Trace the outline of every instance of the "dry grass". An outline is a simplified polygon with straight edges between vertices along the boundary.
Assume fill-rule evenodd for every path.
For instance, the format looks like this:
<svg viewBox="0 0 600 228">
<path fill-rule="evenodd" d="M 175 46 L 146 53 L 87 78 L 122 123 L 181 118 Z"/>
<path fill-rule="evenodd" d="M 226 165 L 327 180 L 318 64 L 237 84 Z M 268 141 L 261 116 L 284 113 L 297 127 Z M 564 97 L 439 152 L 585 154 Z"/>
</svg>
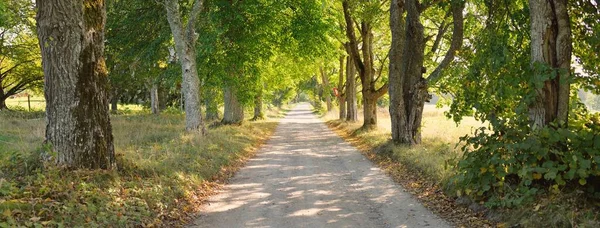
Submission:
<svg viewBox="0 0 600 228">
<path fill-rule="evenodd" d="M 402 185 L 426 207 L 458 227 L 488 227 L 492 226 L 490 222 L 483 218 L 483 214 L 472 213 L 468 208 L 457 206 L 452 197 L 443 194 L 443 190 L 446 185 L 448 179 L 453 173 L 452 165 L 462 153 L 455 147 L 459 142 L 459 138 L 471 132 L 471 128 L 481 126 L 475 119 L 468 119 L 458 126 L 450 120 L 446 119 L 443 115 L 444 110 L 437 109 L 433 106 L 426 106 L 424 113 L 423 140 L 422 144 L 410 147 L 394 145 L 390 142 L 391 136 L 390 130 L 391 124 L 387 110 L 381 108 L 378 113 L 378 130 L 366 132 L 359 130 L 363 122 L 350 123 L 331 119 L 337 119 L 337 113 L 329 113 L 325 115 L 330 127 L 352 144 L 361 150 L 363 154 L 387 172 L 394 180 Z"/>
<path fill-rule="evenodd" d="M 245 123 L 240 126 L 222 126 L 210 129 L 208 135 L 202 136 L 183 132 L 185 119 L 179 114 L 162 114 L 158 116 L 147 114 L 123 115 L 111 116 L 119 170 L 107 171 L 84 171 L 68 172 L 40 162 L 38 155 L 44 138 L 44 119 L 24 119 L 0 112 L 0 227 L 27 226 L 56 226 L 77 227 L 81 226 L 100 227 L 112 226 L 123 227 L 156 226 L 174 226 L 182 224 L 194 214 L 206 196 L 243 164 L 275 129 L 277 122 L 273 119 Z M 279 110 L 273 110 L 269 115 L 280 116 Z"/>
</svg>

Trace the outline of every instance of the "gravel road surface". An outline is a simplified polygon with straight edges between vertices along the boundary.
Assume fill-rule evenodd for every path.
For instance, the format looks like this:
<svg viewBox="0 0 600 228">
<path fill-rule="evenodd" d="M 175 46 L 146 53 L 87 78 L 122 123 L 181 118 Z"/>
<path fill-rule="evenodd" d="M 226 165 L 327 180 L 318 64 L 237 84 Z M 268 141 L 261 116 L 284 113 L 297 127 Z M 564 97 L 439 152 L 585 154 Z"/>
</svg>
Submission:
<svg viewBox="0 0 600 228">
<path fill-rule="evenodd" d="M 257 156 L 249 160 L 245 167 L 239 170 L 220 193 L 211 197 L 196 220 L 189 227 L 223 227 L 227 228 L 246 227 L 362 227 L 451 227 L 447 223 L 427 210 L 400 186 L 396 184 L 357 150 L 334 133 L 319 119 L 312 113 L 310 105 L 303 102 L 292 109 L 280 123 L 271 139 L 257 152 Z"/>
</svg>

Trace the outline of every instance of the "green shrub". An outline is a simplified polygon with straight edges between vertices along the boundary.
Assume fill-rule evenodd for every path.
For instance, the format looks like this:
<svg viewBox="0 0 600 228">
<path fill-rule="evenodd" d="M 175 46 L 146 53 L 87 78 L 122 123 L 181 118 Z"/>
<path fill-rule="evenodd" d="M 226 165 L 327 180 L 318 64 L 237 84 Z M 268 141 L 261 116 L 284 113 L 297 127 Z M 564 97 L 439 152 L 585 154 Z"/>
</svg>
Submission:
<svg viewBox="0 0 600 228">
<path fill-rule="evenodd" d="M 457 195 L 467 195 L 477 199 L 487 199 L 487 206 L 494 207 L 498 206 L 505 207 L 517 206 L 532 200 L 534 196 L 542 192 L 557 193 L 574 186 L 589 191 L 592 195 L 598 192 L 589 182 L 600 176 L 600 114 L 590 114 L 581 107 L 570 113 L 569 127 L 561 128 L 554 124 L 537 130 L 532 130 L 526 121 L 519 121 L 519 119 L 493 121 L 493 129 L 483 127 L 477 130 L 473 136 L 467 136 L 460 138 L 465 143 L 462 149 L 464 153 L 463 159 L 457 163 L 457 173 L 451 180 L 455 186 Z"/>
</svg>

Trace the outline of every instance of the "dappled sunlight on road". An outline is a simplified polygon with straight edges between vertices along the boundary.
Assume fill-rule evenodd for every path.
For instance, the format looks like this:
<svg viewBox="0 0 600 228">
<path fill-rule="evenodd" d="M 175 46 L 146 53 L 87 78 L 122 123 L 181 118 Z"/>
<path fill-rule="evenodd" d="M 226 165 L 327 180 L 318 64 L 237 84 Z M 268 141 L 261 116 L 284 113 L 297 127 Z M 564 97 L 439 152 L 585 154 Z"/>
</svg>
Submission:
<svg viewBox="0 0 600 228">
<path fill-rule="evenodd" d="M 221 194 L 210 198 L 200 216 L 191 226 L 204 227 L 383 227 L 422 226 L 447 227 L 445 223 L 426 210 L 372 164 L 355 149 L 332 132 L 310 112 L 310 107 L 304 104 L 295 108 L 281 122 L 275 134 L 235 177 L 231 178 L 231 184 L 227 185 Z"/>
</svg>

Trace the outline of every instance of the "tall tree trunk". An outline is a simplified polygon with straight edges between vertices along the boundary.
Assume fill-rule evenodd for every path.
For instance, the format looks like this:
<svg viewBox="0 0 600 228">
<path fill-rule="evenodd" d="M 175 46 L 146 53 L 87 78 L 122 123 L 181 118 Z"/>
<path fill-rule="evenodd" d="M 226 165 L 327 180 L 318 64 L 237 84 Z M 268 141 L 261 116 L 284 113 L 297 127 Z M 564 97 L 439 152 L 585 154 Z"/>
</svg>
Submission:
<svg viewBox="0 0 600 228">
<path fill-rule="evenodd" d="M 217 93 L 208 93 L 205 97 L 206 113 L 206 117 L 207 121 L 212 121 L 220 119 L 219 115 L 218 104 L 215 95 L 213 95 Z M 210 91 L 214 91 L 214 89 L 210 89 Z"/>
<path fill-rule="evenodd" d="M 407 120 L 406 109 L 403 94 L 404 77 L 402 75 L 403 48 L 405 43 L 405 22 L 403 18 L 404 6 L 404 0 L 392 0 L 390 8 L 390 25 L 392 36 L 391 46 L 389 54 L 390 58 L 389 67 L 389 85 L 390 105 L 389 109 L 392 127 L 391 126 L 392 137 L 393 141 L 404 143 L 411 142 L 410 135 L 406 134 L 407 130 Z"/>
<path fill-rule="evenodd" d="M 183 26 L 182 17 L 180 13 L 179 4 L 177 0 L 164 0 L 167 13 L 167 17 L 175 43 L 175 49 L 181 65 L 183 78 L 182 83 L 182 91 L 186 116 L 186 130 L 192 132 L 200 131 L 203 135 L 205 132 L 205 127 L 202 118 L 199 97 L 200 91 L 199 86 L 199 80 L 196 63 L 196 41 L 198 36 L 195 32 L 195 23 L 202 8 L 203 0 L 194 0 L 186 28 Z"/>
<path fill-rule="evenodd" d="M 110 169 L 116 167 L 112 131 L 109 115 L 107 90 L 108 86 L 108 80 L 104 57 L 104 30 L 106 14 L 104 0 L 36 0 L 38 10 L 36 18 L 45 80 L 44 92 L 47 104 L 46 109 L 47 118 L 46 133 L 46 142 L 57 155 L 56 161 L 59 165 L 67 168 Z"/>
<path fill-rule="evenodd" d="M 110 102 L 111 108 L 111 112 L 113 113 L 117 113 L 118 109 L 118 107 L 119 95 L 115 92 L 114 92 L 112 97 L 111 98 Z"/>
<path fill-rule="evenodd" d="M 327 110 L 328 112 L 332 110 L 333 107 L 332 102 L 331 96 L 329 79 L 325 72 L 324 68 L 321 65 L 320 70 L 320 72 L 323 83 L 322 90 L 324 98 L 325 96 Z"/>
<path fill-rule="evenodd" d="M 354 21 L 350 13 L 348 0 L 342 1 L 342 3 L 346 25 L 346 35 L 349 40 L 347 47 L 348 54 L 350 55 L 358 72 L 362 87 L 364 114 L 364 122 L 362 128 L 368 130 L 375 129 L 377 125 L 376 104 L 378 99 L 386 93 L 387 93 L 388 87 L 387 83 L 378 89 L 375 86 L 376 82 L 375 75 L 375 71 L 373 68 L 374 57 L 372 48 L 373 40 L 372 28 L 370 24 L 364 21 L 360 23 L 360 31 L 362 40 L 361 51 L 359 51 L 358 42 L 355 31 Z M 360 55 L 362 52 L 362 59 Z"/>
<path fill-rule="evenodd" d="M 344 121 L 347 115 L 346 112 L 346 106 L 345 97 L 346 99 L 345 92 L 346 92 L 344 87 L 344 61 L 345 57 L 344 56 L 340 56 L 339 61 L 340 61 L 339 70 L 339 76 L 337 90 L 338 88 L 338 93 L 337 95 L 339 107 L 339 119 Z"/>
<path fill-rule="evenodd" d="M 237 95 L 237 91 L 231 86 L 227 86 L 224 90 L 224 117 L 222 121 L 223 124 L 239 124 L 243 122 L 244 118 L 244 109 L 242 104 L 238 100 Z"/>
<path fill-rule="evenodd" d="M 420 21 L 421 10 L 417 0 L 393 0 L 390 9 L 390 26 L 392 33 L 392 45 L 390 52 L 389 78 L 390 82 L 390 110 L 392 134 L 392 140 L 396 143 L 413 145 L 421 143 L 421 131 L 424 103 L 432 97 L 428 92 L 429 85 L 437 82 L 442 76 L 442 71 L 451 63 L 457 50 L 462 46 L 463 28 L 463 15 L 464 3 L 456 1 L 452 2 L 453 32 L 451 44 L 444 58 L 432 73 L 426 79 L 423 77 L 424 71 L 425 44 L 424 29 Z M 401 20 L 404 8 L 407 12 L 406 21 Z"/>
<path fill-rule="evenodd" d="M 354 63 L 350 56 L 347 57 L 346 66 L 346 98 L 347 112 L 346 121 L 352 122 L 356 122 L 358 119 L 358 112 L 356 92 L 356 83 L 355 85 L 356 79 L 355 80 L 356 73 Z"/>
<path fill-rule="evenodd" d="M 556 121 L 562 125 L 566 125 L 568 118 L 570 83 L 570 70 L 572 47 L 570 23 L 567 7 L 567 0 L 530 0 L 531 36 L 531 45 L 532 67 L 534 67 L 534 77 L 539 77 L 539 75 L 552 73 L 551 72 L 539 69 L 538 65 L 544 65 L 556 71 L 556 77 L 545 81 L 542 88 L 537 88 L 537 99 L 530 107 L 530 120 L 533 127 L 537 128 L 545 126 L 551 122 Z"/>
<path fill-rule="evenodd" d="M 154 82 L 152 82 L 152 85 L 150 89 L 151 110 L 152 114 L 154 114 L 156 115 L 160 113 L 159 102 L 159 96 L 158 87 L 158 83 Z"/>
</svg>

